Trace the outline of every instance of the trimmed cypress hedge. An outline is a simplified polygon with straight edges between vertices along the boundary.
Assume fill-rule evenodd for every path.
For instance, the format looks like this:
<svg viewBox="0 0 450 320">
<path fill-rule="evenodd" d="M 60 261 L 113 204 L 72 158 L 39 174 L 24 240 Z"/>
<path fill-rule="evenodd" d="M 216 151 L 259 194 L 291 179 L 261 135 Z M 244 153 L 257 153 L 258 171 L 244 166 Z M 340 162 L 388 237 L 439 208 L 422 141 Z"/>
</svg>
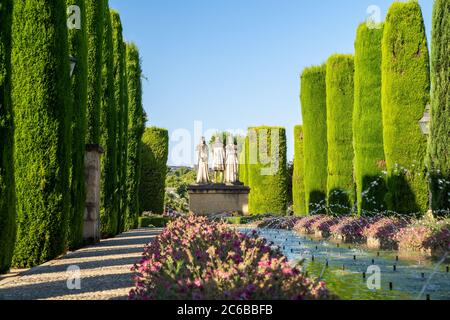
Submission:
<svg viewBox="0 0 450 320">
<path fill-rule="evenodd" d="M 287 206 L 287 172 L 286 143 L 286 132 L 284 128 L 278 127 L 269 127 L 264 126 L 249 128 L 249 150 L 248 179 L 251 190 L 249 197 L 249 212 L 252 214 L 277 214 L 282 215 L 286 214 Z M 278 141 L 271 141 L 276 138 Z"/>
<path fill-rule="evenodd" d="M 301 107 L 303 123 L 304 149 L 305 164 L 304 173 L 305 197 L 305 205 L 308 214 L 325 213 L 326 209 L 327 177 L 328 148 L 327 143 L 327 121 L 326 88 L 326 65 L 305 68 L 301 76 Z"/>
<path fill-rule="evenodd" d="M 139 205 L 139 190 L 141 171 L 142 136 L 145 128 L 145 117 L 142 102 L 142 85 L 141 81 L 142 71 L 140 61 L 139 52 L 137 48 L 134 44 L 126 44 L 126 67 L 127 77 L 126 77 L 128 105 L 129 124 L 128 126 L 127 179 L 126 183 L 127 191 L 127 204 L 125 222 L 125 230 L 131 229 L 137 227 L 139 214 L 140 214 Z"/>
<path fill-rule="evenodd" d="M 418 3 L 414 1 L 404 3 L 396 2 L 391 5 L 387 15 L 382 43 L 382 88 L 383 132 L 385 153 L 388 175 L 388 192 L 386 200 L 389 209 L 402 214 L 425 213 L 428 208 L 428 190 L 424 160 L 426 155 L 427 137 L 422 133 L 418 122 L 422 117 L 430 98 L 429 56 L 424 24 L 421 9 Z"/>
<path fill-rule="evenodd" d="M 81 21 L 82 25 L 80 30 L 74 29 L 68 31 L 69 54 L 77 59 L 77 62 L 71 78 L 71 97 L 73 104 L 73 113 L 71 122 L 72 136 L 72 156 L 71 179 L 71 204 L 69 222 L 69 236 L 68 240 L 70 249 L 79 249 L 83 244 L 83 228 L 86 196 L 85 191 L 85 167 L 84 162 L 85 148 L 86 126 L 87 90 L 87 47 L 86 24 L 84 24 L 85 10 L 85 0 L 66 0 L 67 6 L 76 5 L 80 8 Z"/>
<path fill-rule="evenodd" d="M 293 180 L 292 183 L 293 205 L 294 214 L 299 215 L 306 215 L 305 187 L 304 182 L 304 164 L 303 127 L 300 125 L 294 127 L 294 147 L 295 147 Z"/>
<path fill-rule="evenodd" d="M 433 18 L 432 41 L 432 112 L 431 133 L 429 149 L 429 157 L 431 173 L 432 207 L 435 212 L 439 215 L 450 214 L 450 104 L 450 81 L 449 77 L 450 63 L 450 2 L 446 0 L 436 0 L 434 5 Z"/>
<path fill-rule="evenodd" d="M 151 212 L 155 214 L 162 214 L 164 211 L 165 183 L 167 172 L 168 149 L 169 139 L 167 130 L 155 127 L 151 127 L 145 129 L 142 139 L 142 166 L 139 197 L 140 203 L 140 210 L 143 212 Z"/>
<path fill-rule="evenodd" d="M 242 141 L 239 142 L 242 144 L 240 155 L 239 158 L 239 181 L 245 185 L 248 186 L 248 165 L 247 167 L 248 161 L 248 155 L 249 141 L 248 137 L 242 137 Z"/>
<path fill-rule="evenodd" d="M 354 99 L 354 58 L 350 55 L 341 55 L 338 54 L 330 56 L 327 63 L 326 80 L 327 104 L 327 123 L 328 145 L 328 179 L 327 183 L 328 207 L 331 214 L 350 214 L 353 209 L 355 195 L 355 191 L 353 173 L 353 160 L 354 156 L 353 147 L 352 119 Z"/>
<path fill-rule="evenodd" d="M 8 0 L 0 0 L 0 274 L 8 272 L 11 264 L 15 240 L 15 190 L 13 160 L 13 123 L 11 101 L 11 82 L 11 33 L 12 1 Z"/>
<path fill-rule="evenodd" d="M 115 95 L 117 120 L 116 126 L 117 140 L 117 197 L 116 195 L 118 214 L 118 234 L 124 230 L 125 199 L 126 183 L 126 164 L 127 130 L 125 130 L 128 124 L 128 116 L 126 108 L 124 86 L 125 81 L 124 50 L 125 50 L 123 40 L 121 19 L 117 11 L 110 10 L 112 25 L 114 64 L 114 91 Z"/>
<path fill-rule="evenodd" d="M 101 234 L 103 238 L 111 237 L 117 234 L 118 228 L 118 212 L 117 189 L 118 184 L 117 175 L 117 110 L 115 97 L 114 74 L 114 59 L 113 40 L 111 14 L 104 14 L 104 27 L 102 57 L 102 83 L 101 106 L 100 112 L 101 116 L 100 128 L 101 136 L 100 140 L 105 152 L 102 159 L 100 211 L 101 229 Z M 108 13 L 110 9 L 107 2 L 103 4 L 106 6 L 105 12 Z"/>
<path fill-rule="evenodd" d="M 87 96 L 87 121 L 86 144 L 100 144 L 100 113 L 102 90 L 102 59 L 103 39 L 104 27 L 105 5 L 105 0 L 85 0 L 86 12 L 86 17 L 85 21 L 87 37 L 87 56 L 88 60 L 87 67 Z"/>
<path fill-rule="evenodd" d="M 354 106 L 353 117 L 353 132 L 355 159 L 355 176 L 357 191 L 358 214 L 363 215 L 368 215 L 381 212 L 387 208 L 384 201 L 387 190 L 385 178 L 383 174 L 385 167 L 381 102 L 381 44 L 383 33 L 383 25 L 378 28 L 369 28 L 365 22 L 358 27 L 355 45 Z"/>
<path fill-rule="evenodd" d="M 18 220 L 17 239 L 13 261 L 15 267 L 31 267 L 42 263 L 58 256 L 65 251 L 67 242 L 67 226 L 70 202 L 69 173 L 71 149 L 70 125 L 71 115 L 71 100 L 68 95 L 70 91 L 69 60 L 65 1 L 14 1 L 12 39 L 12 98 L 15 121 L 15 132 L 14 136 L 15 148 L 15 171 Z"/>
</svg>

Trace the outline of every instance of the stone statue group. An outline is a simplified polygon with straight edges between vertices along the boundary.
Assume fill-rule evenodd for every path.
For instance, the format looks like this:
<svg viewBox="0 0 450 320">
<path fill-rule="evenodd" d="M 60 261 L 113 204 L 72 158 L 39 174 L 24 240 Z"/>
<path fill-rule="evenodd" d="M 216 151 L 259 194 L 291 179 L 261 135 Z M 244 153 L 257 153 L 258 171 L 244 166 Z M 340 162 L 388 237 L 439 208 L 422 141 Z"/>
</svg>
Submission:
<svg viewBox="0 0 450 320">
<path fill-rule="evenodd" d="M 215 183 L 235 184 L 239 182 L 238 171 L 238 151 L 237 147 L 234 143 L 233 137 L 230 134 L 227 138 L 227 143 L 225 147 L 219 136 L 216 136 L 215 141 L 212 146 L 212 168 L 214 172 Z M 209 148 L 204 137 L 202 137 L 200 143 L 197 147 L 198 165 L 197 179 L 196 180 L 197 184 L 207 184 L 211 183 L 209 175 Z"/>
</svg>

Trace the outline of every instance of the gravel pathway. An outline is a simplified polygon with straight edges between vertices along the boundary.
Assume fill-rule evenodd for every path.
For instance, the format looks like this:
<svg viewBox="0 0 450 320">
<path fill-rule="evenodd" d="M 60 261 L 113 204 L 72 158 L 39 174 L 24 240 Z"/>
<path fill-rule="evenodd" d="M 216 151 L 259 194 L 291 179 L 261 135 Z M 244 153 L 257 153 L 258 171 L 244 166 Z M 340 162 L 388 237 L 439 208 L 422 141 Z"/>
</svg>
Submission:
<svg viewBox="0 0 450 320">
<path fill-rule="evenodd" d="M 133 264 L 139 261 L 145 244 L 149 243 L 154 237 L 160 233 L 162 229 L 142 229 L 131 231 L 120 235 L 112 239 L 102 240 L 99 244 L 72 252 L 60 258 L 34 268 L 25 271 L 17 270 L 0 279 L 0 300 L 107 300 L 111 299 L 118 300 L 127 299 L 128 292 L 133 286 L 130 269 Z M 79 269 L 80 279 L 80 285 L 77 289 L 77 282 L 73 280 L 67 280 L 75 275 Z M 68 267 L 75 267 L 75 271 L 68 271 Z"/>
</svg>

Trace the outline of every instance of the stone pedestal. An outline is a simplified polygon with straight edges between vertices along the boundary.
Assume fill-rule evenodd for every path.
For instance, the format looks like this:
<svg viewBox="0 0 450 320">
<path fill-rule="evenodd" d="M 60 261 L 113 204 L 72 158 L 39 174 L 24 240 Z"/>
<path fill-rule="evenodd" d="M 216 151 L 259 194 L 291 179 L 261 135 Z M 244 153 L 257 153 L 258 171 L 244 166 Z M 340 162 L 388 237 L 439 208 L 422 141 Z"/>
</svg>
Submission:
<svg viewBox="0 0 450 320">
<path fill-rule="evenodd" d="M 102 154 L 104 153 L 103 149 L 98 145 L 86 145 L 85 162 L 85 175 L 86 197 L 86 203 L 84 219 L 83 236 L 84 242 L 87 244 L 93 244 L 100 241 L 100 185 L 101 163 L 100 159 Z"/>
<path fill-rule="evenodd" d="M 248 215 L 248 196 L 250 192 L 250 188 L 243 185 L 238 185 L 212 184 L 210 185 L 192 185 L 188 188 L 190 207 L 190 213 L 197 215 L 209 215 L 225 213 L 232 213 L 237 212 L 242 215 Z"/>
</svg>

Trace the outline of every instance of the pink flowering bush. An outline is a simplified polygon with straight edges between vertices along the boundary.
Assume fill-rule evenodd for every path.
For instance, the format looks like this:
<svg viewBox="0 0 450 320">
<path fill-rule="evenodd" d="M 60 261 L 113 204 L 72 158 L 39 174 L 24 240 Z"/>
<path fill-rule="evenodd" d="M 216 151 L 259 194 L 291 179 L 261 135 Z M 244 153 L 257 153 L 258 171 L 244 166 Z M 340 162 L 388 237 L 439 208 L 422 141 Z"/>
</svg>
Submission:
<svg viewBox="0 0 450 320">
<path fill-rule="evenodd" d="M 294 227 L 294 230 L 298 232 L 303 232 L 310 233 L 314 232 L 312 228 L 312 226 L 315 222 L 325 218 L 328 216 L 322 215 L 313 215 L 311 216 L 307 216 L 302 218 L 298 221 L 297 222 Z"/>
<path fill-rule="evenodd" d="M 313 221 L 310 227 L 311 230 L 315 232 L 320 232 L 324 235 L 328 235 L 332 226 L 335 225 L 341 221 L 337 218 L 330 216 L 321 216 L 320 218 Z"/>
<path fill-rule="evenodd" d="M 434 253 L 445 252 L 450 250 L 450 223 L 447 221 L 440 221 L 433 223 L 423 221 L 421 222 L 417 222 L 400 230 L 393 238 L 398 241 L 400 250 L 405 251 L 417 251 Z"/>
<path fill-rule="evenodd" d="M 394 237 L 401 229 L 406 227 L 409 223 L 404 219 L 399 219 L 391 218 L 385 217 L 387 218 L 382 218 L 376 219 L 366 226 L 363 231 L 363 237 L 379 240 L 382 247 L 387 247 L 394 248 L 398 245 Z"/>
<path fill-rule="evenodd" d="M 355 241 L 361 241 L 364 237 L 363 232 L 366 227 L 370 222 L 370 220 L 366 218 L 350 217 L 338 218 L 341 220 L 336 224 L 332 225 L 330 228 L 330 234 L 335 238 L 350 242 Z"/>
<path fill-rule="evenodd" d="M 191 216 L 173 221 L 155 240 L 146 247 L 140 263 L 134 266 L 135 276 L 135 288 L 130 291 L 128 298 L 138 300 L 156 299 L 177 300 L 209 300 L 214 299 L 237 300 L 286 299 L 327 299 L 332 297 L 323 283 L 305 277 L 297 267 L 291 267 L 280 251 L 271 249 L 267 244 L 265 239 L 259 238 L 255 232 L 249 235 L 242 234 L 224 224 L 211 222 L 205 218 Z"/>
</svg>

